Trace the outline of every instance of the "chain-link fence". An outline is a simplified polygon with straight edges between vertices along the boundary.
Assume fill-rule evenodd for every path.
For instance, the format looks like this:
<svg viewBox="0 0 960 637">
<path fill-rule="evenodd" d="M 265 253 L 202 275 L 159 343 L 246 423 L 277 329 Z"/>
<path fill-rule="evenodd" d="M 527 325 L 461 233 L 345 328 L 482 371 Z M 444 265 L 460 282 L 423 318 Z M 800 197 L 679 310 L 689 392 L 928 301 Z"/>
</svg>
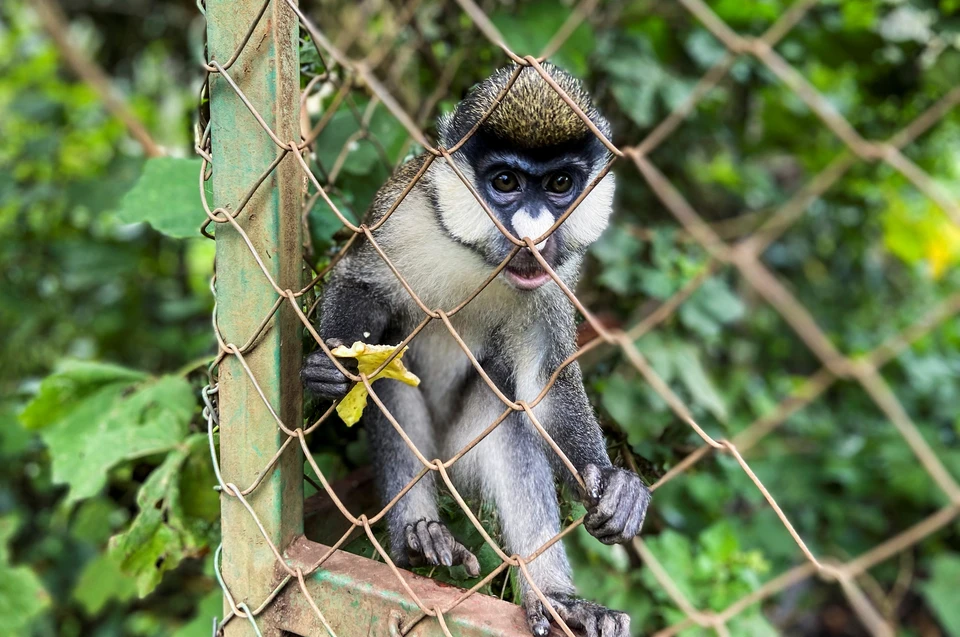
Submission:
<svg viewBox="0 0 960 637">
<path fill-rule="evenodd" d="M 395 578 L 408 612 L 381 615 L 385 634 L 405 634 L 428 625 L 446 635 L 469 628 L 470 598 L 508 568 L 515 567 L 549 610 L 551 605 L 529 576 L 528 564 L 582 523 L 578 519 L 531 555 L 508 555 L 488 533 L 450 478 L 450 467 L 515 412 L 522 412 L 582 486 L 581 477 L 533 413 L 564 368 L 587 353 L 607 344 L 619 348 L 643 379 L 702 440 L 703 446 L 679 461 L 650 488 L 655 491 L 714 452 L 732 456 L 769 504 L 806 558 L 806 562 L 777 576 L 718 613 L 694 607 L 640 536 L 632 542 L 648 569 L 687 618 L 658 632 L 665 637 L 696 625 L 729 635 L 727 623 L 744 610 L 813 575 L 837 584 L 868 632 L 892 636 L 895 630 L 857 579 L 867 570 L 953 522 L 960 512 L 960 487 L 934 453 L 879 371 L 882 367 L 941 322 L 960 313 L 960 295 L 953 295 L 922 319 L 864 356 L 850 357 L 837 350 L 811 314 L 759 258 L 808 208 L 858 162 L 882 162 L 893 168 L 960 225 L 960 205 L 900 151 L 960 103 L 960 88 L 955 88 L 897 134 L 884 141 L 865 140 L 800 73 L 773 49 L 817 2 L 799 0 L 759 38 L 738 35 L 700 0 L 677 0 L 728 49 L 673 112 L 633 146 L 618 147 L 608 140 L 541 66 L 598 6 L 595 0 L 578 3 L 542 52 L 512 51 L 494 24 L 473 0 L 456 0 L 475 28 L 502 51 L 503 61 L 516 67 L 501 98 L 526 66 L 536 70 L 615 157 L 551 228 L 540 237 L 516 237 L 505 229 L 452 159 L 477 128 L 449 149 L 436 146 L 422 130 L 465 59 L 462 52 L 435 67 L 436 89 L 414 115 L 407 112 L 374 71 L 402 74 L 404 57 L 391 58 L 393 39 L 411 20 L 420 3 L 414 0 L 394 10 L 394 22 L 363 57 L 347 55 L 353 41 L 365 35 L 363 22 L 332 37 L 290 0 L 233 3 L 206 1 L 210 54 L 207 61 L 210 108 L 197 149 L 203 160 L 200 185 L 207 217 L 203 234 L 215 225 L 218 245 L 214 327 L 220 350 L 211 370 L 220 382 L 205 391 L 211 448 L 216 466 L 214 430 L 219 425 L 222 472 L 217 468 L 224 505 L 223 587 L 228 611 L 219 628 L 242 624 L 260 635 L 307 625 L 321 626 L 332 635 L 357 618 L 334 616 L 348 609 L 329 602 L 332 588 L 312 587 L 308 580 L 319 573 L 336 574 L 337 551 L 355 531 L 362 530 Z M 861 384 L 950 503 L 938 512 L 853 559 L 842 561 L 814 554 L 742 454 L 792 415 L 814 401 L 841 378 Z M 423 313 L 422 322 L 399 344 L 394 357 L 432 322 L 441 322 L 504 408 L 476 439 L 447 460 L 424 457 L 380 399 L 366 374 L 354 374 L 341 366 L 313 327 L 317 290 L 330 270 L 357 241 L 369 241 Z M 650 154 L 671 136 L 709 91 L 721 82 L 741 56 L 752 56 L 796 95 L 847 148 L 745 239 L 727 243 L 650 161 Z M 636 340 L 675 313 L 710 275 L 732 267 L 792 328 L 823 365 L 775 409 L 729 440 L 712 438 L 636 347 Z M 617 162 L 631 162 L 652 191 L 712 259 L 698 276 L 632 327 L 616 330 L 599 321 L 555 273 L 536 247 L 559 227 Z M 559 366 L 533 401 L 512 401 L 493 383 L 450 320 L 488 286 L 522 248 L 529 249 L 596 334 Z M 297 370 L 301 356 L 296 335 L 302 327 L 351 381 L 362 385 L 423 466 L 415 478 L 375 516 L 354 515 L 350 501 L 341 501 L 310 452 L 306 438 L 330 419 L 334 406 L 309 426 L 302 426 Z M 430 307 L 418 294 L 417 282 L 406 280 L 380 246 L 377 232 L 434 162 L 446 162 L 515 248 L 482 284 L 454 307 Z M 372 529 L 419 480 L 434 471 L 502 564 L 470 588 L 433 604 L 411 574 L 397 568 Z M 426 155 L 420 169 L 382 218 L 371 226 L 351 221 L 357 210 L 345 214 L 337 183 L 351 146 L 362 140 L 373 145 L 379 162 L 393 168 L 370 128 L 373 109 L 384 106 Z M 295 502 L 302 479 L 300 450 L 349 528 L 333 546 L 304 551 L 299 534 L 302 503 Z M 301 285 L 301 246 L 308 257 L 314 247 L 300 226 L 320 199 L 351 235 L 337 255 L 305 285 Z M 309 166 L 315 143 L 343 104 L 356 124 L 332 166 Z M 297 61 L 298 34 L 314 46 L 324 72 L 301 81 Z M 334 97 L 314 125 L 299 113 L 319 89 Z M 299 607 L 281 595 L 294 586 L 303 594 Z M 209 204 L 204 182 L 214 176 L 214 205 Z M 370 97 L 363 109 L 352 104 L 354 91 Z M 551 608 L 552 617 L 566 636 L 574 634 Z M 312 613 L 319 625 L 293 619 L 300 612 Z M 249 167 L 262 157 L 270 157 L 261 167 Z M 259 573 L 259 582 L 243 581 Z"/>
</svg>

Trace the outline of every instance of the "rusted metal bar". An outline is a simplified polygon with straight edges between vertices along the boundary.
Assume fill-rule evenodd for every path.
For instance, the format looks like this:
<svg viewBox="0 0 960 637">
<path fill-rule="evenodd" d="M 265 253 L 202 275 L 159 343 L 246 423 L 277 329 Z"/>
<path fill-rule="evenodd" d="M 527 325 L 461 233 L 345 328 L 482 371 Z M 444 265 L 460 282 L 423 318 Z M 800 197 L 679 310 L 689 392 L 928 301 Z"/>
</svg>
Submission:
<svg viewBox="0 0 960 637">
<path fill-rule="evenodd" d="M 260 0 L 206 0 L 209 60 L 224 64 L 236 88 L 218 71 L 210 75 L 211 145 L 214 202 L 218 208 L 234 211 L 248 190 L 281 151 L 243 102 L 246 98 L 281 142 L 299 142 L 299 63 L 297 18 L 286 3 Z M 232 223 L 220 223 L 216 230 L 216 289 L 218 326 L 226 344 L 245 344 L 276 305 L 277 295 L 238 229 L 244 230 L 271 276 L 284 291 L 301 289 L 301 175 L 295 159 L 287 154 Z M 244 488 L 252 483 L 287 438 L 278 427 L 269 407 L 292 427 L 300 427 L 302 402 L 298 371 L 301 360 L 301 341 L 297 318 L 289 303 L 282 303 L 244 357 L 227 356 L 219 368 L 220 451 L 223 482 Z M 284 549 L 302 532 L 303 514 L 302 458 L 299 445 L 289 445 L 265 478 L 247 497 L 255 515 L 250 515 L 238 498 L 222 495 L 223 577 L 237 604 L 256 606 L 277 586 L 276 560 L 268 544 Z M 231 621 L 224 628 L 229 637 L 255 634 L 249 621 Z M 281 629 L 266 618 L 256 618 L 264 637 L 280 637 Z M 247 375 L 240 362 L 245 362 L 251 373 Z"/>
<path fill-rule="evenodd" d="M 438 619 L 427 617 L 409 627 L 412 620 L 420 615 L 419 609 L 400 585 L 386 564 L 337 550 L 324 562 L 322 567 L 305 578 L 305 585 L 311 599 L 319 600 L 326 618 L 338 637 L 384 637 L 405 635 L 409 637 L 443 637 L 444 633 Z M 444 622 L 452 637 L 529 637 L 529 631 L 523 610 L 514 604 L 486 595 L 476 593 L 466 598 L 452 610 L 444 613 Z M 296 635 L 308 636 L 329 634 L 311 608 L 304 592 L 293 581 L 276 599 L 264 616 L 269 621 Z M 447 608 L 465 593 L 462 589 L 410 573 L 403 573 L 406 581 L 428 608 Z M 285 556 L 290 567 L 306 571 L 329 551 L 327 546 L 301 538 L 289 547 Z M 563 634 L 554 628 L 549 637 L 557 637 Z M 278 568 L 278 576 L 284 572 Z"/>
</svg>

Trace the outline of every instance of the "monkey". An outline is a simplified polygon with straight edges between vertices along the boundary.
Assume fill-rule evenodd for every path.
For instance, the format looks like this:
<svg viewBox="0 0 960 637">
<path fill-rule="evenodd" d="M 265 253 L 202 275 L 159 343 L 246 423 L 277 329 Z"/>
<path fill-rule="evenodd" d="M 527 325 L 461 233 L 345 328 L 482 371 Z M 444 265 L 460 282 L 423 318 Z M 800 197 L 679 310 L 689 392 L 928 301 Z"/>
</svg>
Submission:
<svg viewBox="0 0 960 637">
<path fill-rule="evenodd" d="M 610 462 L 600 426 L 588 399 L 576 359 L 558 371 L 555 382 L 532 412 L 583 478 L 585 493 L 524 412 L 515 410 L 448 469 L 455 487 L 495 504 L 507 555 L 530 556 L 560 531 L 557 479 L 571 486 L 584 499 L 586 530 L 604 544 L 625 543 L 640 532 L 652 495 L 639 476 Z M 472 130 L 473 134 L 449 156 L 503 226 L 517 238 L 537 240 L 548 231 L 591 182 L 596 181 L 613 154 L 533 67 L 523 66 L 510 90 L 501 95 L 516 67 L 503 67 L 475 86 L 437 125 L 439 144 L 450 149 Z M 434 160 L 389 217 L 372 233 L 378 245 L 427 307 L 451 311 L 479 288 L 514 248 L 446 160 Z M 480 293 L 448 319 L 491 381 L 510 400 L 532 403 L 562 363 L 576 351 L 576 309 L 529 249 L 524 246 Z M 411 341 L 403 362 L 422 379 L 419 388 L 388 380 L 374 381 L 374 392 L 427 460 L 452 458 L 498 418 L 506 407 L 472 364 L 441 319 L 433 319 Z M 355 242 L 333 269 L 323 292 L 318 333 L 327 345 L 400 344 L 426 316 L 368 240 Z M 400 565 L 462 565 L 471 577 L 480 574 L 478 560 L 440 521 L 437 504 L 438 476 L 430 470 L 386 513 L 391 557 Z M 530 577 L 565 623 L 591 637 L 629 637 L 629 616 L 578 597 L 562 542 L 556 542 L 527 565 Z M 575 287 L 586 251 L 606 227 L 613 209 L 614 175 L 608 172 L 555 231 L 537 245 L 538 252 L 570 290 Z M 367 408 L 360 421 L 368 431 L 379 496 L 390 503 L 424 467 L 380 409 Z M 306 390 L 323 399 L 341 399 L 352 385 L 321 349 L 307 356 L 301 374 Z M 404 163 L 376 194 L 363 221 L 371 227 L 380 221 L 427 162 L 426 151 Z M 612 130 L 579 80 L 553 64 L 544 63 L 543 68 L 608 140 Z M 520 576 L 521 599 L 530 631 L 538 637 L 548 634 L 553 619 L 525 578 Z"/>
</svg>

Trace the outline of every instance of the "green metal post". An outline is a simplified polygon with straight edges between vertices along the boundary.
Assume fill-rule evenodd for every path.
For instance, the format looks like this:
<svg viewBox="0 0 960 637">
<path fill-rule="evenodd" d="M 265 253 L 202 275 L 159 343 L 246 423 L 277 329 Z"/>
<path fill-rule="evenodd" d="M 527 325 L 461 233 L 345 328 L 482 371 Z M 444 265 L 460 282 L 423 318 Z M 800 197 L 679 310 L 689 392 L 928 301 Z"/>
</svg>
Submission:
<svg viewBox="0 0 960 637">
<path fill-rule="evenodd" d="M 226 71 L 281 141 L 299 141 L 299 65 L 297 20 L 285 1 L 270 2 L 237 59 Z M 216 206 L 234 211 L 246 192 L 281 151 L 221 75 L 213 73 L 210 82 L 210 102 L 214 200 Z M 286 439 L 236 357 L 228 356 L 219 369 L 220 454 L 223 479 L 243 489 L 251 485 Z M 303 176 L 293 155 L 286 156 L 237 218 L 269 272 L 282 289 L 300 290 L 302 265 L 300 217 Z M 216 229 L 216 290 L 219 327 L 226 343 L 243 346 L 278 299 L 238 231 L 223 222 Z M 244 358 L 263 393 L 283 422 L 292 429 L 301 426 L 302 399 L 298 371 L 301 361 L 301 328 L 287 300 Z M 280 580 L 276 560 L 253 517 L 236 497 L 221 497 L 223 544 L 222 573 L 235 602 L 257 607 Z M 271 542 L 282 552 L 303 530 L 302 456 L 298 445 L 291 444 L 266 478 L 247 498 Z M 265 0 L 206 0 L 207 36 L 210 59 L 226 64 L 256 19 Z M 255 634 L 247 620 L 233 620 L 225 626 L 228 637 Z M 264 617 L 258 624 L 264 637 L 279 637 L 281 629 Z"/>
</svg>

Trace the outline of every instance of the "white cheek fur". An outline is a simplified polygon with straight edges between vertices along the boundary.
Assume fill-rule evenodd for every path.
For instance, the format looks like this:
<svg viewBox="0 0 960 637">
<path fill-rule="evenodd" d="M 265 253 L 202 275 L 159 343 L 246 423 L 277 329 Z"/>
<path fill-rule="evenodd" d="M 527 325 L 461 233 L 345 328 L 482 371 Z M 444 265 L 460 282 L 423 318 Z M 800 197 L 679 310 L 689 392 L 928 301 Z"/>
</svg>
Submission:
<svg viewBox="0 0 960 637">
<path fill-rule="evenodd" d="M 596 241 L 609 222 L 609 218 L 612 212 L 613 199 L 615 188 L 615 179 L 613 173 L 608 173 L 597 185 L 562 225 L 567 242 L 572 247 L 584 247 Z"/>
<path fill-rule="evenodd" d="M 432 177 L 436 188 L 441 218 L 444 226 L 455 239 L 471 245 L 481 245 L 500 232 L 481 205 L 452 169 L 442 161 L 434 164 Z M 474 175 L 471 167 L 457 164 L 468 181 L 474 182 Z"/>
</svg>

